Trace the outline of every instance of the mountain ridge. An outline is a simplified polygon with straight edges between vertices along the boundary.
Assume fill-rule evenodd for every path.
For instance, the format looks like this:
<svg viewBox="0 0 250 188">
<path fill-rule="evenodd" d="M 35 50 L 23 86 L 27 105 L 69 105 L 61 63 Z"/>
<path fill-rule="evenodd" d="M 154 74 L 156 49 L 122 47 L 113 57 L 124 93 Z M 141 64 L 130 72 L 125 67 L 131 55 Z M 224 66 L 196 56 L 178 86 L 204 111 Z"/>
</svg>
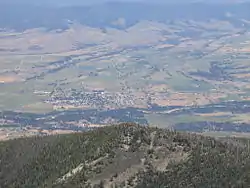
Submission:
<svg viewBox="0 0 250 188">
<path fill-rule="evenodd" d="M 87 187 L 134 187 L 138 188 L 145 187 L 192 187 L 196 186 L 201 187 L 219 187 L 224 186 L 229 187 L 249 185 L 249 168 L 250 164 L 249 151 L 249 141 L 246 139 L 238 139 L 230 138 L 222 140 L 215 139 L 211 137 L 206 137 L 194 134 L 177 132 L 151 127 L 152 128 L 129 123 L 124 123 L 119 125 L 115 125 L 97 129 L 83 133 L 79 133 L 62 135 L 41 137 L 24 138 L 2 142 L 0 142 L 0 163 L 1 167 L 0 174 L 0 186 L 8 188 L 11 187 L 44 187 L 65 188 L 70 187 L 74 188 Z"/>
</svg>

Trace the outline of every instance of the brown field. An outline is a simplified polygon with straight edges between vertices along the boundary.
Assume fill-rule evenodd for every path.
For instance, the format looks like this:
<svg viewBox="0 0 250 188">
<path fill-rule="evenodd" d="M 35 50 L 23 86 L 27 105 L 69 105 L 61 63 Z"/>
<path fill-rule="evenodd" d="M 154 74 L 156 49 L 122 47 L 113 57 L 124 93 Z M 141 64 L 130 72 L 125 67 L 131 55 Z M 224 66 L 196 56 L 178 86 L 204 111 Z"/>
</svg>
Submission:
<svg viewBox="0 0 250 188">
<path fill-rule="evenodd" d="M 242 97 L 243 101 L 250 101 L 250 97 Z"/>
<path fill-rule="evenodd" d="M 209 95 L 205 95 L 198 93 L 197 94 L 193 93 L 173 93 L 168 97 L 163 97 L 161 96 L 157 97 L 157 96 L 153 98 L 153 102 L 161 106 L 172 105 L 185 106 L 198 105 L 202 105 L 209 104 L 212 102 L 217 102 L 222 98 L 227 96 L 225 94 L 215 93 L 210 93 Z"/>
<path fill-rule="evenodd" d="M 239 49 L 238 52 L 250 52 L 250 49 L 248 48 L 241 48 L 243 49 Z"/>
<path fill-rule="evenodd" d="M 156 49 L 161 49 L 170 47 L 174 47 L 174 45 L 168 44 L 160 44 L 162 45 L 158 45 L 157 44 Z"/>
<path fill-rule="evenodd" d="M 161 106 L 176 106 L 174 105 L 179 106 L 188 106 L 192 104 L 190 102 L 183 99 L 174 100 L 172 99 L 160 99 L 156 98 L 158 99 L 153 99 L 153 102 L 158 105 Z"/>
<path fill-rule="evenodd" d="M 0 76 L 0 83 L 13 83 L 11 82 L 23 81 L 21 80 L 20 79 L 20 78 L 13 76 Z"/>
<path fill-rule="evenodd" d="M 250 73 L 248 74 L 235 74 L 234 77 L 239 78 L 250 78 Z"/>
<path fill-rule="evenodd" d="M 217 51 L 225 53 L 229 53 L 237 51 L 237 50 L 231 47 L 222 47 Z"/>
<path fill-rule="evenodd" d="M 8 140 L 8 136 L 4 133 L 3 134 L 0 130 L 0 141 L 3 141 Z"/>
</svg>

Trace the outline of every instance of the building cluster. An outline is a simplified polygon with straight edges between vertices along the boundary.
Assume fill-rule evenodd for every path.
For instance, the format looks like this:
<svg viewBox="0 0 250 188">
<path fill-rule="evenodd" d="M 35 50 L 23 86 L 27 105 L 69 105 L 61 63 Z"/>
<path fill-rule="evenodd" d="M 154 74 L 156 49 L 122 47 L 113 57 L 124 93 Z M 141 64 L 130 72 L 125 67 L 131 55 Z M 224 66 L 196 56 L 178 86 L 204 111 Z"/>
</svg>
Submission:
<svg viewBox="0 0 250 188">
<path fill-rule="evenodd" d="M 134 105 L 134 101 L 133 96 L 121 93 L 111 93 L 103 91 L 95 91 L 91 92 L 73 92 L 69 94 L 65 95 L 55 96 L 50 96 L 52 97 L 44 102 L 49 103 L 55 106 L 71 106 L 76 107 L 87 106 L 93 108 L 104 108 L 125 107 L 132 106 Z"/>
</svg>

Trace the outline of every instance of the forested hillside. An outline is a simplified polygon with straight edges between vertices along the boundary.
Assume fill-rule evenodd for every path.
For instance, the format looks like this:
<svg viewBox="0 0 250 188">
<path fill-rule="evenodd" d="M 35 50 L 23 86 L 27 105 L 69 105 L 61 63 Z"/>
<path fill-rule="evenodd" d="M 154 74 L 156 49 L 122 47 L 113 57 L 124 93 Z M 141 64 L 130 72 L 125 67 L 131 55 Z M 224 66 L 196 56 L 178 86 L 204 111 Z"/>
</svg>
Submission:
<svg viewBox="0 0 250 188">
<path fill-rule="evenodd" d="M 144 127 L 133 124 L 121 124 L 121 125 L 102 128 L 87 132 L 63 135 L 27 138 L 6 141 L 0 143 L 0 187 L 11 188 L 17 187 L 24 188 L 38 188 L 53 187 L 57 188 L 104 187 L 135 187 L 139 188 L 150 187 L 186 187 L 247 187 L 250 183 L 250 170 L 249 141 L 244 139 L 238 140 L 232 138 L 220 140 L 193 134 L 176 132 L 156 128 Z"/>
</svg>

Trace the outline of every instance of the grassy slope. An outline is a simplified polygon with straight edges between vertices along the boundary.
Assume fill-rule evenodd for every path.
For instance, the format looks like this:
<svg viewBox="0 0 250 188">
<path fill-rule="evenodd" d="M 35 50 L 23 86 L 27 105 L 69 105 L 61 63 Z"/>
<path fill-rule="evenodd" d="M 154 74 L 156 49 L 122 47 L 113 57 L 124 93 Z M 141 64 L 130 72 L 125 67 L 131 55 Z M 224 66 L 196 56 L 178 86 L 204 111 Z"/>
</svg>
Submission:
<svg viewBox="0 0 250 188">
<path fill-rule="evenodd" d="M 244 187 L 250 184 L 249 170 L 250 164 L 249 150 L 246 148 L 247 142 L 230 139 L 222 142 L 206 137 L 184 133 L 172 132 L 165 130 L 153 128 L 142 127 L 135 125 L 122 124 L 118 126 L 112 126 L 103 128 L 93 131 L 82 133 L 64 135 L 32 138 L 24 138 L 0 143 L 0 187 L 28 187 L 32 188 L 49 187 L 77 187 L 87 187 L 95 184 L 100 187 L 103 183 L 107 188 L 114 184 L 121 187 L 166 187 Z M 64 182 L 58 183 L 57 180 L 81 164 L 83 169 L 73 175 Z M 99 180 L 104 180 L 101 184 Z"/>
</svg>

